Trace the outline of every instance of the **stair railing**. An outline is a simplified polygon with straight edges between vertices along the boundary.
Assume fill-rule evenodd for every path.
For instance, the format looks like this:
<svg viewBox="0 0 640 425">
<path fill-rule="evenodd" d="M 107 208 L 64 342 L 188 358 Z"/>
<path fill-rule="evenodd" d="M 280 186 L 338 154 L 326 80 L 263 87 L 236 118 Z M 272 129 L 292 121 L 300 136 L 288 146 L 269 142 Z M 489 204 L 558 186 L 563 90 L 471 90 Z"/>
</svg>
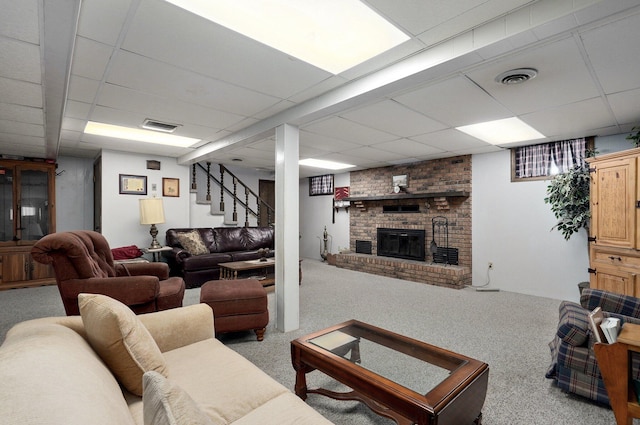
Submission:
<svg viewBox="0 0 640 425">
<path fill-rule="evenodd" d="M 207 176 L 207 186 L 206 201 L 211 202 L 211 181 L 220 188 L 220 212 L 225 212 L 225 204 L 224 197 L 225 193 L 231 197 L 233 202 L 232 220 L 237 223 L 238 215 L 238 206 L 245 209 L 245 227 L 249 227 L 249 216 L 256 217 L 259 223 L 261 215 L 266 213 L 267 221 L 267 226 L 273 226 L 273 219 L 275 216 L 275 209 L 265 201 L 249 187 L 223 165 L 219 163 L 220 176 L 219 180 L 211 174 L 211 163 L 207 162 L 206 168 L 199 163 L 197 165 Z M 196 178 L 196 164 L 193 164 L 192 171 L 192 190 L 197 190 Z M 233 188 L 229 189 L 224 184 L 225 174 L 228 174 L 233 184 Z M 244 188 L 244 201 L 239 198 L 238 193 L 238 184 Z M 250 197 L 256 201 L 256 210 L 252 209 L 249 205 L 250 201 Z"/>
</svg>

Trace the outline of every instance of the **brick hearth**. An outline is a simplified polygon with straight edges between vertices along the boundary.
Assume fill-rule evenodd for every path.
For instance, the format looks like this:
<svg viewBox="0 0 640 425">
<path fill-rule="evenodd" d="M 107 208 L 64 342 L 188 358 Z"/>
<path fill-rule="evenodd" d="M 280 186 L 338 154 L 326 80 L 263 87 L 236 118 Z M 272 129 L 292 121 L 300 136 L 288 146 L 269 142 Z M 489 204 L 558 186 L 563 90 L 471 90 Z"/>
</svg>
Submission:
<svg viewBox="0 0 640 425">
<path fill-rule="evenodd" d="M 433 263 L 375 256 L 364 254 L 336 254 L 336 266 L 347 269 L 400 279 L 459 289 L 466 285 L 471 284 L 470 280 L 469 268 L 460 266 L 452 265 L 433 264 Z"/>
<path fill-rule="evenodd" d="M 350 172 L 350 197 L 352 204 L 350 211 L 350 253 L 336 255 L 336 265 L 343 268 L 441 286 L 460 288 L 471 283 L 471 156 L 459 156 L 404 165 Z M 377 256 L 377 228 L 422 229 L 426 230 L 425 249 L 427 258 L 425 262 Z M 458 265 L 433 264 L 429 247 L 432 236 L 432 218 L 443 215 L 448 220 L 449 232 L 449 247 L 458 249 Z M 408 186 L 404 192 L 394 196 L 392 183 L 394 175 L 408 175 Z M 400 206 L 419 205 L 419 212 L 383 212 L 383 206 Z M 356 241 L 372 241 L 372 254 L 355 254 Z M 367 200 L 358 201 L 359 197 Z"/>
</svg>

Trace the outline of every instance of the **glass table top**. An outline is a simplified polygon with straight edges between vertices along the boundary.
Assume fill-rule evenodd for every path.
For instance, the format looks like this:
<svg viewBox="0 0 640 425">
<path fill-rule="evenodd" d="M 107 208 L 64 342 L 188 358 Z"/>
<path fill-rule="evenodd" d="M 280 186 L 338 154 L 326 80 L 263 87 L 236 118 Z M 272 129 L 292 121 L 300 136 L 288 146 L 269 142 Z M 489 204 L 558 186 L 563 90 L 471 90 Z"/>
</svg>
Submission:
<svg viewBox="0 0 640 425">
<path fill-rule="evenodd" d="M 441 350 L 427 344 L 413 344 L 386 334 L 381 334 L 371 330 L 362 328 L 356 324 L 344 327 L 307 340 L 311 344 L 330 352 L 342 358 L 418 393 L 425 395 L 446 379 L 456 370 L 467 363 L 464 359 L 449 355 Z"/>
</svg>

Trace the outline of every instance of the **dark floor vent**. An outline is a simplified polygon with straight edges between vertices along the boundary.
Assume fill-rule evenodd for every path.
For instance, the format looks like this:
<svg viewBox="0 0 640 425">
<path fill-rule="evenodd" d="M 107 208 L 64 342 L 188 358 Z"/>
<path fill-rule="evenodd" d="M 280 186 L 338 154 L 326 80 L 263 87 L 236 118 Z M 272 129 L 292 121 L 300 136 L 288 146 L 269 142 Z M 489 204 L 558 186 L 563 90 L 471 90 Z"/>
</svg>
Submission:
<svg viewBox="0 0 640 425">
<path fill-rule="evenodd" d="M 368 254 L 372 254 L 372 242 L 370 241 L 356 240 L 356 253 Z"/>
</svg>

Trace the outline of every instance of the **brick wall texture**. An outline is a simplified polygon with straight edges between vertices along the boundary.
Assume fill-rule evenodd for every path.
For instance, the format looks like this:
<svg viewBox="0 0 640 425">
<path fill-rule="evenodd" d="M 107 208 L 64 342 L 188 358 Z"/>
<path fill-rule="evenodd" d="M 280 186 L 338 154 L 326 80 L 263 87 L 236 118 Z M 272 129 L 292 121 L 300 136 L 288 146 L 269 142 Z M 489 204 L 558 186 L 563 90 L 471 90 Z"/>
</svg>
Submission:
<svg viewBox="0 0 640 425">
<path fill-rule="evenodd" d="M 460 287 L 471 284 L 471 229 L 471 156 L 460 156 L 451 158 L 440 159 L 399 166 L 386 167 L 350 172 L 350 197 L 393 195 L 392 176 L 406 174 L 408 178 L 407 194 L 428 194 L 453 191 L 466 192 L 469 196 L 459 197 L 436 197 L 424 199 L 414 199 L 367 201 L 362 202 L 363 209 L 356 207 L 353 202 L 349 211 L 350 217 L 350 251 L 355 253 L 356 240 L 372 241 L 372 255 L 341 254 L 336 262 L 337 266 L 378 274 L 442 286 Z M 376 236 L 377 228 L 382 228 L 424 229 L 426 234 L 425 243 L 426 262 L 401 260 L 377 256 Z M 430 248 L 432 237 L 432 219 L 438 216 L 446 217 L 448 224 L 448 247 L 458 249 L 458 266 L 433 264 Z M 383 213 L 384 205 L 419 205 L 419 212 L 393 213 Z M 437 235 L 436 241 L 442 246 L 445 242 L 441 235 Z"/>
</svg>

